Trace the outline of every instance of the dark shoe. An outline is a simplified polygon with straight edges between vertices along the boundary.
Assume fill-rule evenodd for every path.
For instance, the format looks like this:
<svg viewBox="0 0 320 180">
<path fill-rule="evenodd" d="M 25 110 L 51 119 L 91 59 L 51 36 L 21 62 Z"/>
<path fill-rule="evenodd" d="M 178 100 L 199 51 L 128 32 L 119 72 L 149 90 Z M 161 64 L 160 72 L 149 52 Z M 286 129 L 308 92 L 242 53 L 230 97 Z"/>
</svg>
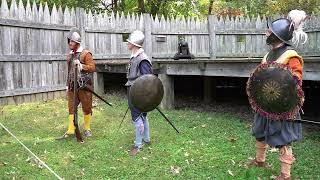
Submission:
<svg viewBox="0 0 320 180">
<path fill-rule="evenodd" d="M 281 173 L 281 175 L 276 177 L 276 179 L 274 180 L 291 180 L 291 177 L 284 178 L 286 177 Z"/>
<path fill-rule="evenodd" d="M 60 137 L 56 138 L 56 140 L 61 140 L 73 138 L 75 137 L 75 134 L 68 134 L 66 133 L 68 132 L 64 133 L 64 135 Z"/>
<path fill-rule="evenodd" d="M 265 162 L 259 162 L 255 160 L 257 159 L 254 159 L 248 163 L 248 167 L 253 167 L 251 166 L 266 168 L 270 167 L 271 166 L 267 163 Z"/>
<path fill-rule="evenodd" d="M 133 146 L 129 154 L 131 155 L 129 156 L 136 156 L 140 150 L 140 148 L 136 146 Z"/>
<path fill-rule="evenodd" d="M 84 132 L 84 136 L 87 138 L 92 136 L 92 134 L 91 130 L 85 130 Z"/>
<path fill-rule="evenodd" d="M 142 143 L 145 145 L 150 146 L 151 145 L 151 141 L 146 142 L 145 140 L 142 140 Z"/>
</svg>

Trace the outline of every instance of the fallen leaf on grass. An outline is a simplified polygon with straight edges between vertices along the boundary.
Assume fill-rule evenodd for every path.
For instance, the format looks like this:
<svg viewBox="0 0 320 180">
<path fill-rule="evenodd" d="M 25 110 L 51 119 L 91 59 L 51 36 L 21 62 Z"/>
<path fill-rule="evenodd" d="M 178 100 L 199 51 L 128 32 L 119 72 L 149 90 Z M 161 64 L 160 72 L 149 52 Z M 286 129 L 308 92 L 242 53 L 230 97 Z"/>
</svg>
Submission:
<svg viewBox="0 0 320 180">
<path fill-rule="evenodd" d="M 249 168 L 247 163 L 243 163 L 245 164 L 239 164 L 239 167 L 243 167 L 244 169 L 248 169 Z"/>
<path fill-rule="evenodd" d="M 171 166 L 170 171 L 174 174 L 180 174 L 181 168 L 177 166 Z"/>
<path fill-rule="evenodd" d="M 44 167 L 42 163 L 43 162 L 41 162 L 38 160 L 32 157 L 28 157 L 25 161 L 27 162 L 32 166 L 36 166 L 41 169 L 44 168 Z"/>
<path fill-rule="evenodd" d="M 207 124 L 205 124 L 201 125 L 202 128 L 206 128 L 207 126 Z"/>
<path fill-rule="evenodd" d="M 98 105 L 98 104 L 97 100 L 93 100 L 92 105 L 93 107 L 97 107 Z"/>
<path fill-rule="evenodd" d="M 273 153 L 277 153 L 279 150 L 276 148 L 271 148 L 270 150 L 269 148 L 269 152 Z"/>
<path fill-rule="evenodd" d="M 246 123 L 245 128 L 251 128 L 252 126 L 252 124 L 247 124 Z"/>
<path fill-rule="evenodd" d="M 85 169 L 86 168 L 82 168 L 80 172 L 80 175 L 83 176 L 85 175 L 85 171 L 84 173 Z"/>
<path fill-rule="evenodd" d="M 228 170 L 228 174 L 232 176 L 234 176 L 233 172 L 230 170 Z"/>
<path fill-rule="evenodd" d="M 10 143 L 12 142 L 6 141 L 8 142 L 3 142 L 2 145 L 12 144 Z"/>
<path fill-rule="evenodd" d="M 72 161 L 73 160 L 74 161 L 75 160 L 75 156 L 69 153 L 70 154 L 68 154 Z"/>
<path fill-rule="evenodd" d="M 5 162 L 0 162 L 0 167 L 6 166 L 8 164 Z"/>
<path fill-rule="evenodd" d="M 228 138 L 229 141 L 233 143 L 237 141 L 239 139 L 236 137 L 232 136 Z"/>
<path fill-rule="evenodd" d="M 274 179 L 278 178 L 274 175 L 270 176 L 270 179 Z"/>
</svg>

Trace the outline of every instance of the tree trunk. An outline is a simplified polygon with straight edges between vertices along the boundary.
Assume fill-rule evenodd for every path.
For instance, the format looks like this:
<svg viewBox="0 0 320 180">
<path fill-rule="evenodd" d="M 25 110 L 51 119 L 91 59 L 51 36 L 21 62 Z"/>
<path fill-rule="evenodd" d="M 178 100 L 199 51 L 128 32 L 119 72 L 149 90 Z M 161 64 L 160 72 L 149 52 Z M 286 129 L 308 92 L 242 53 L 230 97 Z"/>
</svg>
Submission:
<svg viewBox="0 0 320 180">
<path fill-rule="evenodd" d="M 140 14 L 141 13 L 145 13 L 146 12 L 145 7 L 145 5 L 144 0 L 138 0 L 138 5 Z"/>
<path fill-rule="evenodd" d="M 209 8 L 208 13 L 210 16 L 212 13 L 212 8 L 214 0 L 210 0 L 209 4 Z"/>
<path fill-rule="evenodd" d="M 117 10 L 118 4 L 118 0 L 114 0 L 114 9 Z"/>
<path fill-rule="evenodd" d="M 124 11 L 125 9 L 125 0 L 121 0 L 121 10 Z"/>
</svg>

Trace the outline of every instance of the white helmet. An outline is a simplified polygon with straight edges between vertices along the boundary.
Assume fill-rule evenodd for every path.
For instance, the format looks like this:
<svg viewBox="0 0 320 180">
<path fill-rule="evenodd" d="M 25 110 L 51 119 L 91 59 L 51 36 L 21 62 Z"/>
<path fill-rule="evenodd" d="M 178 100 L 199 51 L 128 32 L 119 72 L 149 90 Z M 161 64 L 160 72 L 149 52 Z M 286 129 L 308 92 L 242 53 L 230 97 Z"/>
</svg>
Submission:
<svg viewBox="0 0 320 180">
<path fill-rule="evenodd" d="M 78 28 L 74 27 L 72 29 L 71 27 L 69 34 L 67 38 L 69 43 L 70 40 L 80 44 L 81 42 L 80 30 Z"/>
<path fill-rule="evenodd" d="M 145 37 L 143 32 L 139 30 L 136 30 L 132 32 L 127 40 L 127 42 L 128 42 L 138 47 L 142 47 Z"/>
</svg>

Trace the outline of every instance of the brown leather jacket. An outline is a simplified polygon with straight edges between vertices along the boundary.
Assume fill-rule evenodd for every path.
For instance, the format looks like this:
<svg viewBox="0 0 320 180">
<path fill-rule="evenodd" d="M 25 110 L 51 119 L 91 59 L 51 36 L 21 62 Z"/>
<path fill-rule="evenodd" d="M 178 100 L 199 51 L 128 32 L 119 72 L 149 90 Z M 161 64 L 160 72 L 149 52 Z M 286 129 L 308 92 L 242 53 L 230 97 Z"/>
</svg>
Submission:
<svg viewBox="0 0 320 180">
<path fill-rule="evenodd" d="M 87 50 L 80 47 L 77 51 L 76 53 L 72 52 L 67 56 L 68 71 L 67 84 L 69 90 L 71 90 L 73 87 L 73 80 L 74 82 L 73 74 L 72 59 L 78 59 L 79 57 L 80 62 L 81 63 L 83 68 L 81 72 L 81 74 L 86 74 L 91 76 L 91 78 L 88 80 L 87 85 L 92 87 L 93 89 L 93 80 L 92 78 L 93 74 L 92 73 L 96 71 L 96 67 L 91 53 Z"/>
</svg>

